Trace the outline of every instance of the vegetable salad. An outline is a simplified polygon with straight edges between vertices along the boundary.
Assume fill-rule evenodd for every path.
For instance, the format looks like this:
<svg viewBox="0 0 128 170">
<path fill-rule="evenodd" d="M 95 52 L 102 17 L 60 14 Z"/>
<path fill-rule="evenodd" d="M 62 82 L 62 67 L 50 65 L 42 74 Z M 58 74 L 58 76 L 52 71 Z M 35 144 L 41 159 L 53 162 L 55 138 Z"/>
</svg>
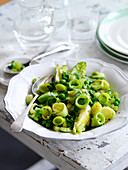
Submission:
<svg viewBox="0 0 128 170">
<path fill-rule="evenodd" d="M 86 75 L 86 62 L 80 62 L 71 70 L 69 70 L 67 65 L 63 65 L 61 68 L 58 64 L 56 67 L 54 77 L 55 77 L 55 81 L 39 85 L 39 89 L 37 92 L 39 95 L 38 99 L 35 102 L 31 107 L 29 113 L 29 117 L 44 127 L 57 132 L 64 132 L 68 133 L 79 134 L 83 132 L 103 125 L 110 121 L 116 114 L 118 110 L 120 99 L 117 92 L 111 91 L 109 83 L 105 78 L 104 73 L 94 72 L 90 75 Z M 26 102 L 27 106 L 33 99 L 33 94 L 28 94 L 26 97 Z M 33 83 L 37 80 L 34 78 Z"/>
<path fill-rule="evenodd" d="M 19 72 L 25 68 L 25 67 L 21 62 L 17 62 L 13 60 L 12 62 L 11 60 L 11 65 L 7 67 L 10 69 L 11 69 L 11 71 L 15 72 Z"/>
</svg>

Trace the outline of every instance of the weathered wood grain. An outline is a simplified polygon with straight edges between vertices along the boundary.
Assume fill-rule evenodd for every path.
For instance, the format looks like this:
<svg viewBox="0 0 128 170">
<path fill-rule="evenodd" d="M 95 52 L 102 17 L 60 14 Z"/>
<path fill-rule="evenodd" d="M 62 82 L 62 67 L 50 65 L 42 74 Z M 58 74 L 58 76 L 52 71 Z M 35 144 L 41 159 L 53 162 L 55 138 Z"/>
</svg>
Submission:
<svg viewBox="0 0 128 170">
<path fill-rule="evenodd" d="M 122 170 L 128 166 L 128 126 L 121 129 L 108 135 L 101 137 L 95 140 L 71 141 L 53 140 L 42 138 L 30 132 L 24 130 L 20 133 L 12 133 L 10 130 L 10 126 L 13 120 L 9 113 L 5 110 L 4 105 L 3 99 L 6 93 L 7 88 L 4 85 L 0 84 L 0 126 L 4 129 L 9 133 L 18 139 L 30 148 L 53 164 L 58 168 L 64 170 Z M 14 1 L 0 7 L 0 38 L 0 63 L 4 59 L 13 55 L 17 55 L 21 56 L 25 55 L 18 44 L 13 35 L 12 30 L 13 20 L 18 12 L 18 7 L 15 1 Z M 110 63 L 112 63 L 118 66 L 128 75 L 128 65 L 120 63 L 114 60 L 109 58 L 97 47 L 96 43 L 89 49 L 81 49 L 79 56 L 85 56 L 86 59 L 91 56 L 94 58 L 98 58 Z M 94 6 L 98 6 L 100 13 L 100 19 L 111 11 L 126 7 L 128 4 L 127 0 L 110 0 L 106 1 L 94 0 L 93 3 Z"/>
</svg>

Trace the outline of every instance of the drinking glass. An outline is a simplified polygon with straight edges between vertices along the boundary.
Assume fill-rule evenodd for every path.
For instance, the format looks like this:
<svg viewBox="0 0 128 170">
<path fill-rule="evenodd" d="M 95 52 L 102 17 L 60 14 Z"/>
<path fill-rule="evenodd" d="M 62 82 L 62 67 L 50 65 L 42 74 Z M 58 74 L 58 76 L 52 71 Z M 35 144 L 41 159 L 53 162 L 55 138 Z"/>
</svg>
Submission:
<svg viewBox="0 0 128 170">
<path fill-rule="evenodd" d="M 82 45 L 88 45 L 92 43 L 94 41 L 96 30 L 98 23 L 98 10 L 89 4 L 89 1 L 83 0 L 85 1 L 77 1 L 70 0 L 68 6 L 68 14 L 69 28 L 70 38 L 72 42 Z"/>
<path fill-rule="evenodd" d="M 54 21 L 53 21 L 56 28 L 58 28 L 63 27 L 67 19 L 66 9 L 67 5 L 67 0 L 53 0 L 54 6 Z"/>
<path fill-rule="evenodd" d="M 53 16 L 54 10 L 50 2 L 51 0 L 48 1 L 44 0 L 18 0 L 18 2 L 20 9 L 20 13 L 16 18 L 14 22 L 14 26 L 13 28 L 14 34 L 22 48 L 26 51 L 39 51 L 41 50 L 42 52 L 45 51 L 48 46 L 50 42 L 51 37 L 54 30 L 53 21 Z"/>
<path fill-rule="evenodd" d="M 56 44 L 68 41 L 67 24 L 67 6 L 68 0 L 54 0 L 52 1 L 54 8 L 54 14 L 53 21 L 55 29 L 54 36 L 53 35 L 53 40 L 55 43 Z"/>
</svg>

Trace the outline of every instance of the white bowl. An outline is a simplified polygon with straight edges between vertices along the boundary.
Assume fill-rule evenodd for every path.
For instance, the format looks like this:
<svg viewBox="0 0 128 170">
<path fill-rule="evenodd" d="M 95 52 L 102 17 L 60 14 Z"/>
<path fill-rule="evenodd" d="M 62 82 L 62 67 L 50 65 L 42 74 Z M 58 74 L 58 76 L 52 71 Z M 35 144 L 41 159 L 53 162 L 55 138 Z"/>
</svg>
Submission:
<svg viewBox="0 0 128 170">
<path fill-rule="evenodd" d="M 89 131 L 82 132 L 81 134 L 75 135 L 70 133 L 66 133 L 56 132 L 49 130 L 38 124 L 32 120 L 27 116 L 24 123 L 24 129 L 31 131 L 36 134 L 42 137 L 50 138 L 54 139 L 73 140 L 94 139 L 117 130 L 127 125 L 128 121 L 128 109 L 127 105 L 128 101 L 128 80 L 125 76 L 123 72 L 117 67 L 111 64 L 109 64 L 97 59 L 87 59 L 83 60 L 81 59 L 75 60 L 65 59 L 61 60 L 52 60 L 52 61 L 26 67 L 22 72 L 15 76 L 11 79 L 8 88 L 7 93 L 4 99 L 5 103 L 5 107 L 6 109 L 12 116 L 15 119 L 23 112 L 26 106 L 25 99 L 25 98 L 29 92 L 30 92 L 32 79 L 36 77 L 48 75 L 52 74 L 56 66 L 56 64 L 62 65 L 63 64 L 67 64 L 69 68 L 70 69 L 75 66 L 78 62 L 83 61 L 87 62 L 87 75 L 90 75 L 93 71 L 97 71 L 105 73 L 107 79 L 110 83 L 110 84 L 114 89 L 114 90 L 118 92 L 121 100 L 118 113 L 116 117 L 115 117 L 109 122 L 107 124 Z"/>
</svg>

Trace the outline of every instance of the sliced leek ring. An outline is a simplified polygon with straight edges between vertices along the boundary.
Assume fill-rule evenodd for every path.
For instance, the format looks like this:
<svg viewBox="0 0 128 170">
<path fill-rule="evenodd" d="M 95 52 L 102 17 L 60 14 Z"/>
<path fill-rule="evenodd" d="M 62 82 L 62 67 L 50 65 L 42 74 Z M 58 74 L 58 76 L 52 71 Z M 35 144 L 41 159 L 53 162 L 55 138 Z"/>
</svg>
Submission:
<svg viewBox="0 0 128 170">
<path fill-rule="evenodd" d="M 50 119 L 52 111 L 52 110 L 50 106 L 44 106 L 42 110 L 41 109 L 42 113 L 42 118 L 45 119 Z"/>
<path fill-rule="evenodd" d="M 91 87 L 95 90 L 103 89 L 101 88 L 104 86 L 103 81 L 98 79 L 99 80 L 95 80 L 91 85 Z"/>
<path fill-rule="evenodd" d="M 68 110 L 65 104 L 60 102 L 61 103 L 54 103 L 52 107 L 53 110 L 55 114 L 59 116 L 66 117 L 68 114 Z"/>
<path fill-rule="evenodd" d="M 100 112 L 96 113 L 96 115 L 92 118 L 91 123 L 92 128 L 93 127 L 97 127 L 103 125 L 105 122 L 105 115 L 104 117 L 103 113 Z"/>
<path fill-rule="evenodd" d="M 101 104 L 105 104 L 108 103 L 109 99 L 110 99 L 110 95 L 107 93 L 101 93 L 98 97 L 98 99 Z"/>
<path fill-rule="evenodd" d="M 77 79 L 73 79 L 73 80 L 69 82 L 69 85 L 70 89 L 81 89 L 82 87 L 82 85 L 81 81 Z"/>
<path fill-rule="evenodd" d="M 33 98 L 33 94 L 28 94 L 26 97 L 26 103 L 28 106 L 31 102 Z"/>
<path fill-rule="evenodd" d="M 92 106 L 91 111 L 91 113 L 94 117 L 94 115 L 102 110 L 102 105 L 98 102 L 97 102 Z"/>
<path fill-rule="evenodd" d="M 103 107 L 101 110 L 101 112 L 105 117 L 106 120 L 110 120 L 114 117 L 116 113 L 115 112 L 112 108 L 108 107 Z"/>
<path fill-rule="evenodd" d="M 62 116 L 56 116 L 53 120 L 53 124 L 57 126 L 63 124 L 65 120 Z"/>
<path fill-rule="evenodd" d="M 102 90 L 103 89 L 104 90 L 107 90 L 109 88 L 109 84 L 106 80 L 102 80 L 103 84 Z"/>
<path fill-rule="evenodd" d="M 34 103 L 31 107 L 29 111 L 30 113 L 35 115 L 36 113 L 35 109 L 34 109 L 37 105 L 37 103 Z"/>
<path fill-rule="evenodd" d="M 79 108 L 85 108 L 89 103 L 89 98 L 86 94 L 82 94 L 78 96 L 75 101 L 75 105 Z"/>
<path fill-rule="evenodd" d="M 57 91 L 66 91 L 67 89 L 67 87 L 65 85 L 61 84 L 57 84 L 55 87 Z"/>
<path fill-rule="evenodd" d="M 45 93 L 49 91 L 49 87 L 53 87 L 49 84 L 51 83 L 44 83 L 46 84 L 42 84 L 39 86 L 39 90 L 43 93 Z"/>
<path fill-rule="evenodd" d="M 91 76 L 93 78 L 98 78 L 96 79 L 100 78 L 104 78 L 105 77 L 104 73 L 97 72 L 93 72 Z"/>
</svg>

